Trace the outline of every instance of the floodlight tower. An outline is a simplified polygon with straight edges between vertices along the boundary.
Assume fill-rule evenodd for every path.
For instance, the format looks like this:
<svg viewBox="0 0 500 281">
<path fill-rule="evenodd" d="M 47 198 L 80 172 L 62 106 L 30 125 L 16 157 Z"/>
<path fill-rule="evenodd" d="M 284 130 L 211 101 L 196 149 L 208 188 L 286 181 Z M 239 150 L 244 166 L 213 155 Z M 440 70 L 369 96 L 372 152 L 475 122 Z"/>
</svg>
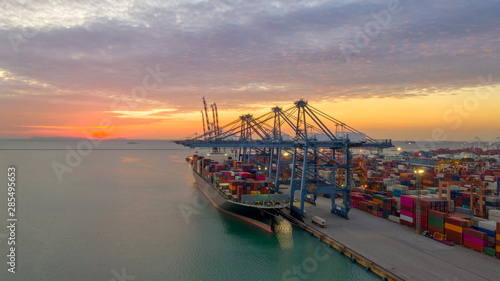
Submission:
<svg viewBox="0 0 500 281">
<path fill-rule="evenodd" d="M 421 234 L 421 182 L 424 171 L 423 169 L 418 169 L 420 170 L 415 170 L 414 172 L 416 175 L 416 185 L 417 191 L 416 214 L 415 233 L 420 234 Z"/>
</svg>

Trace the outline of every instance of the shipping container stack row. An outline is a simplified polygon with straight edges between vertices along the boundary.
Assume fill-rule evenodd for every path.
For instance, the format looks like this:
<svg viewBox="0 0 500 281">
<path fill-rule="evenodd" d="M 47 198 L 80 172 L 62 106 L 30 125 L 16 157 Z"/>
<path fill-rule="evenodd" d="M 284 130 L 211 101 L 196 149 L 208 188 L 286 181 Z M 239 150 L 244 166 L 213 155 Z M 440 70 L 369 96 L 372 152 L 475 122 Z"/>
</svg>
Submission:
<svg viewBox="0 0 500 281">
<path fill-rule="evenodd" d="M 379 217 L 387 218 L 391 215 L 396 215 L 396 201 L 392 198 L 387 197 L 382 194 L 375 193 L 374 195 L 368 194 L 364 194 L 356 192 L 351 192 L 351 206 Z"/>
<path fill-rule="evenodd" d="M 487 254 L 491 255 L 491 248 L 488 247 L 488 243 L 487 234 L 483 232 L 469 228 L 465 228 L 464 231 L 463 240 L 464 242 L 464 246 L 475 250 L 480 252 L 484 252 Z M 493 255 L 491 256 L 495 256 L 495 249 L 493 249 Z M 487 249 L 486 251 L 484 250 Z"/>
<path fill-rule="evenodd" d="M 487 239 L 489 243 L 495 243 L 496 241 L 496 226 L 497 222 L 493 221 L 485 220 L 479 220 L 477 224 L 473 226 L 473 228 L 487 234 Z"/>
<path fill-rule="evenodd" d="M 466 209 L 470 209 L 471 199 L 471 195 L 469 191 L 464 191 L 452 190 L 450 191 L 451 199 L 455 203 L 455 207 L 465 208 Z M 486 217 L 488 218 L 491 210 L 500 210 L 500 197 L 492 195 L 484 195 L 482 204 L 484 208 Z M 477 194 L 475 194 L 474 199 L 474 206 L 477 207 L 479 203 L 479 198 Z M 493 215 L 493 220 L 497 219 Z"/>
<path fill-rule="evenodd" d="M 428 215 L 428 230 L 431 235 L 433 235 L 436 233 L 444 234 L 445 232 L 445 219 L 447 215 L 446 213 L 433 210 L 429 210 Z"/>
<path fill-rule="evenodd" d="M 455 243 L 467 247 L 494 257 L 500 258 L 500 223 L 484 220 L 479 222 L 479 226 L 472 225 L 471 221 L 457 215 L 433 210 L 429 210 L 428 215 L 428 230 L 433 236 L 437 233 L 446 235 L 446 239 Z"/>
<path fill-rule="evenodd" d="M 496 225 L 496 257 L 500 259 L 500 222 L 497 222 Z"/>
<path fill-rule="evenodd" d="M 428 230 L 429 222 L 428 224 L 429 218 L 429 211 L 437 211 L 445 213 L 447 213 L 449 209 L 448 202 L 444 200 L 440 200 L 431 198 L 422 198 L 421 201 L 421 226 L 422 230 Z"/>
<path fill-rule="evenodd" d="M 469 221 L 456 217 L 447 216 L 445 219 L 445 233 L 444 233 L 446 236 L 448 241 L 451 241 L 459 245 L 463 245 L 463 237 L 464 229 L 471 226 Z"/>
<path fill-rule="evenodd" d="M 199 173 L 200 173 L 215 186 L 219 184 L 227 184 L 227 190 L 224 190 L 227 196 L 236 196 L 237 200 L 241 200 L 241 196 L 245 194 L 256 195 L 274 193 L 269 189 L 270 183 L 266 179 L 265 172 L 254 170 L 252 165 L 248 164 L 243 164 L 239 161 L 231 161 L 227 160 L 224 164 L 214 163 L 210 159 L 199 156 L 195 156 L 192 161 L 193 169 Z"/>
<path fill-rule="evenodd" d="M 500 222 L 500 217 L 499 220 L 495 220 L 496 215 L 491 216 L 495 218 L 491 219 L 490 216 L 490 211 L 493 210 L 500 210 L 500 197 L 489 195 L 486 196 L 482 198 L 485 200 L 484 205 L 486 210 L 485 212 L 488 218 L 488 219 L 498 221 Z"/>
<path fill-rule="evenodd" d="M 496 256 L 496 248 L 495 246 L 496 242 L 497 226 L 497 222 L 484 220 L 485 221 L 481 220 L 478 222 L 478 226 L 473 226 L 474 229 L 482 233 L 484 233 L 484 235 L 483 252 L 491 256 Z"/>
<path fill-rule="evenodd" d="M 421 221 L 420 219 L 421 230 L 428 230 L 429 224 L 429 213 L 431 210 L 443 212 L 448 212 L 448 201 L 431 198 L 421 197 L 420 208 L 420 213 Z M 402 195 L 400 198 L 401 205 L 400 212 L 400 223 L 407 226 L 411 227 L 415 227 L 417 215 L 417 196 L 413 195 Z"/>
<path fill-rule="evenodd" d="M 405 225 L 409 227 L 414 227 L 415 225 L 414 223 L 416 218 L 415 211 L 415 209 L 414 198 L 409 196 L 403 195 L 399 198 L 401 198 L 400 220 L 400 224 Z"/>
<path fill-rule="evenodd" d="M 474 209 L 478 209 L 479 204 L 481 203 L 484 211 L 484 216 L 489 219 L 490 210 L 500 210 L 500 197 L 496 195 L 498 176 L 474 175 L 460 176 L 449 172 L 437 173 L 425 172 L 422 178 L 423 192 L 427 192 L 431 198 L 440 198 L 437 194 L 439 190 L 438 186 L 440 181 L 459 181 L 463 183 L 457 184 L 451 186 L 451 203 L 460 208 L 470 209 L 472 200 L 474 203 Z M 364 192 L 368 190 L 380 192 L 387 191 L 393 191 L 392 197 L 396 199 L 399 210 L 401 207 L 399 198 L 403 195 L 416 194 L 415 188 L 417 184 L 415 173 L 406 171 L 412 166 L 405 165 L 404 162 L 392 161 L 386 161 L 374 164 L 378 160 L 368 159 L 364 161 L 364 167 L 375 170 L 367 170 L 367 177 L 368 187 Z M 468 178 L 485 179 L 485 185 L 490 187 L 483 189 L 483 201 L 479 203 L 479 197 L 477 193 L 471 199 L 471 194 L 464 179 Z M 442 198 L 446 200 L 446 188 L 444 188 Z M 491 188 L 494 184 L 495 188 Z"/>
<path fill-rule="evenodd" d="M 421 197 L 420 207 L 421 215 L 421 226 L 422 230 L 428 230 L 433 236 L 437 233 L 445 235 L 447 240 L 483 253 L 500 258 L 500 249 L 499 245 L 500 235 L 500 222 L 490 221 L 483 219 L 478 219 L 478 226 L 472 224 L 470 217 L 460 214 L 449 214 L 448 201 L 431 198 Z M 352 207 L 378 216 L 388 218 L 401 224 L 410 227 L 415 228 L 417 206 L 416 201 L 418 196 L 412 195 L 400 195 L 400 211 L 399 219 L 394 216 L 396 213 L 396 198 L 390 198 L 382 194 L 382 192 L 375 192 L 365 189 L 366 193 L 362 193 L 360 189 L 356 189 L 351 193 Z M 492 216 L 496 216 L 500 219 L 500 211 L 496 210 L 492 210 Z M 391 211 L 386 213 L 383 211 L 389 207 Z"/>
</svg>

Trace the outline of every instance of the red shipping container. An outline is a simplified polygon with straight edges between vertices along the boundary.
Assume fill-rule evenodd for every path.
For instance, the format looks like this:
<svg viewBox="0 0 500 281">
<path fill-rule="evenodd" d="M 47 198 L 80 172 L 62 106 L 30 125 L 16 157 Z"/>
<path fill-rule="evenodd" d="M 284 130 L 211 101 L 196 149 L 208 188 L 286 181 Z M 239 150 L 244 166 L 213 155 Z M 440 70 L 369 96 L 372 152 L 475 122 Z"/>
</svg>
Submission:
<svg viewBox="0 0 500 281">
<path fill-rule="evenodd" d="M 467 222 L 466 221 L 459 218 L 453 217 L 446 217 L 445 219 L 445 223 L 447 223 L 458 226 L 462 227 L 466 227 L 467 226 Z"/>
<path fill-rule="evenodd" d="M 421 225 L 422 229 L 427 230 L 428 226 L 428 221 L 427 217 L 423 216 L 421 216 Z"/>
<path fill-rule="evenodd" d="M 392 198 L 393 196 L 393 191 L 387 191 L 386 195 L 387 197 Z"/>
<path fill-rule="evenodd" d="M 488 234 L 483 232 L 479 231 L 469 228 L 464 228 L 464 233 L 462 234 L 477 238 L 481 240 L 486 241 L 488 240 Z"/>
<path fill-rule="evenodd" d="M 243 188 L 242 186 L 238 186 L 237 189 L 237 196 L 238 200 L 241 200 L 241 196 L 243 193 Z"/>
<path fill-rule="evenodd" d="M 480 252 L 484 252 L 484 246 L 478 245 L 474 243 L 468 241 L 464 241 L 463 244 L 464 246 L 475 250 Z"/>
<path fill-rule="evenodd" d="M 460 245 L 463 245 L 463 238 L 462 233 L 456 232 L 452 230 L 448 229 L 445 229 L 445 233 L 447 237 L 447 241 L 448 240 Z"/>
<path fill-rule="evenodd" d="M 466 234 L 464 234 L 463 239 L 464 242 L 467 241 L 471 243 L 473 243 L 480 246 L 488 246 L 488 240 L 482 240 L 476 237 L 473 237 Z"/>
<path fill-rule="evenodd" d="M 444 228 L 440 228 L 432 225 L 428 225 L 428 230 L 433 236 L 435 232 L 437 232 L 441 234 L 444 234 L 445 231 Z"/>
<path fill-rule="evenodd" d="M 391 209 L 391 203 L 387 202 L 384 202 L 383 205 L 383 210 L 388 211 L 392 210 Z"/>
<path fill-rule="evenodd" d="M 433 210 L 429 210 L 428 214 L 429 216 L 433 216 L 438 218 L 442 218 L 442 219 L 446 218 L 446 213 Z"/>
<path fill-rule="evenodd" d="M 412 208 L 405 206 L 401 206 L 401 210 L 412 213 L 414 212 L 413 208 Z"/>
<path fill-rule="evenodd" d="M 360 200 L 359 205 L 360 210 L 367 212 L 368 210 L 368 203 L 366 202 L 361 201 Z"/>
<path fill-rule="evenodd" d="M 261 186 L 261 194 L 268 194 L 268 188 L 265 186 Z"/>
<path fill-rule="evenodd" d="M 451 217 L 458 218 L 464 220 L 470 220 L 470 216 L 465 215 L 457 213 L 450 214 Z"/>
<path fill-rule="evenodd" d="M 414 227 L 414 223 L 409 222 L 404 220 L 400 220 L 400 224 L 410 227 L 414 228 L 412 227 Z"/>
</svg>

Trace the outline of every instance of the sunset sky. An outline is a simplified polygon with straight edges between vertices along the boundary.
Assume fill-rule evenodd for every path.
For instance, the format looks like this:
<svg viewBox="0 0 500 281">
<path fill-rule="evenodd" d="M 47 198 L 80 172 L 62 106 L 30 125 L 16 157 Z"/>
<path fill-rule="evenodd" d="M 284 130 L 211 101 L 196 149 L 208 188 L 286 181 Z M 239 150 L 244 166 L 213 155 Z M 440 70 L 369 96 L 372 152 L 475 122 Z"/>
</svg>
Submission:
<svg viewBox="0 0 500 281">
<path fill-rule="evenodd" d="M 492 141 L 500 135 L 500 1 L 420 0 L 348 1 L 324 0 L 297 1 L 189 0 L 177 1 L 161 0 L 84 1 L 20 0 L 0 2 L 0 138 L 27 138 L 38 136 L 96 137 L 142 139 L 170 139 L 184 137 L 203 130 L 201 123 L 202 96 L 210 103 L 217 102 L 220 124 L 227 123 L 246 113 L 261 115 L 277 104 L 286 108 L 301 98 L 332 116 L 375 138 L 391 138 L 395 140 L 431 140 L 436 133 L 443 140 L 472 140 L 476 136 L 485 141 Z"/>
</svg>

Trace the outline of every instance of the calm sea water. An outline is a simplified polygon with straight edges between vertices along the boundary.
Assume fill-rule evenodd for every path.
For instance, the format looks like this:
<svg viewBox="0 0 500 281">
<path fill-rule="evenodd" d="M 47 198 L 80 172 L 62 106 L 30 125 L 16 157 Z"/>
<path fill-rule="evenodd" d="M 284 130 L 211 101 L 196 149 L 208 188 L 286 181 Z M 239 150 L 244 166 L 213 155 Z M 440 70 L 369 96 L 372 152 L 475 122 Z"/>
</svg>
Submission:
<svg viewBox="0 0 500 281">
<path fill-rule="evenodd" d="M 184 158 L 192 152 L 167 141 L 141 141 L 137 144 L 129 144 L 125 141 L 106 141 L 89 147 L 78 141 L 22 141 L 0 140 L 0 176 L 2 187 L 0 191 L 0 256 L 0 280 L 103 280 L 279 280 L 380 280 L 380 278 L 335 252 L 325 248 L 323 243 L 285 221 L 277 225 L 275 234 L 270 234 L 219 212 L 209 205 L 197 188 Z M 7 273 L 7 226 L 6 178 L 7 168 L 11 164 L 17 168 L 17 185 L 16 274 Z M 54 166 L 68 166 L 59 180 L 54 170 Z M 75 150 L 65 150 L 66 145 Z"/>
</svg>

